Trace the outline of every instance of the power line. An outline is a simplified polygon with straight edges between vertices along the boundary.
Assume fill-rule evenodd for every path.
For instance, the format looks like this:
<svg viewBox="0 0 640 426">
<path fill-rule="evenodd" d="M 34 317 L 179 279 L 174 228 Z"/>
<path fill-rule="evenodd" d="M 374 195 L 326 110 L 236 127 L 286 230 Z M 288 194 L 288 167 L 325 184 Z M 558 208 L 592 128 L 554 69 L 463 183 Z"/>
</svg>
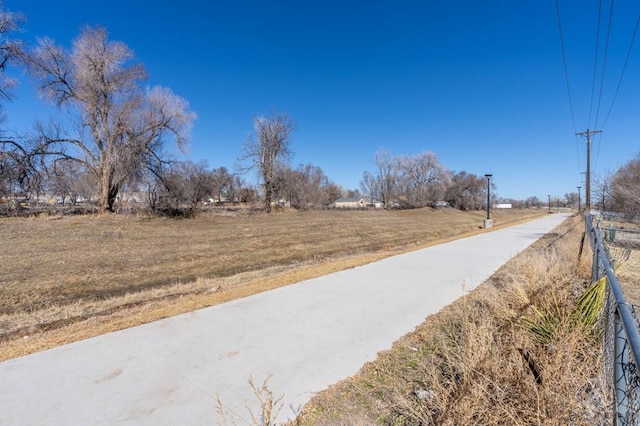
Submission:
<svg viewBox="0 0 640 426">
<path fill-rule="evenodd" d="M 607 63 L 609 46 L 612 21 L 614 5 L 614 0 L 611 0 L 611 4 L 609 18 L 605 48 L 603 63 L 602 68 L 602 72 L 598 102 L 596 112 L 596 116 L 595 120 L 594 127 L 597 127 L 598 120 L 602 97 L 603 90 L 604 86 L 605 76 L 606 67 Z"/>
<path fill-rule="evenodd" d="M 597 65 L 599 54 L 599 42 L 600 34 L 601 18 L 602 4 L 602 0 L 599 1 L 597 24 L 596 29 L 596 36 L 595 51 L 593 67 L 592 80 L 591 97 L 590 104 L 588 121 L 588 125 L 591 125 L 591 118 L 593 110 L 593 104 L 595 91 L 596 81 L 596 77 Z"/>
<path fill-rule="evenodd" d="M 561 22 L 559 4 L 559 0 L 555 0 L 557 20 L 558 24 L 560 40 L 561 47 L 564 67 L 565 80 L 566 84 L 569 102 L 570 109 L 574 131 L 577 131 L 572 99 L 569 81 L 568 70 L 566 58 L 566 51 L 565 47 L 562 27 Z"/>
<path fill-rule="evenodd" d="M 605 45 L 605 50 L 602 69 L 602 74 L 600 86 L 600 90 L 597 107 L 596 114 L 595 122 L 594 126 L 597 126 L 599 115 L 602 97 L 603 90 L 605 81 L 605 72 L 607 63 L 609 46 L 610 42 L 610 36 L 612 24 L 612 20 L 614 7 L 614 0 L 611 0 L 611 2 L 606 40 Z M 601 135 L 598 139 L 596 155 L 596 160 L 595 162 L 596 168 L 598 163 L 602 137 Z"/>
<path fill-rule="evenodd" d="M 569 103 L 570 111 L 574 131 L 577 135 L 577 129 L 570 86 L 569 79 L 567 62 L 566 57 L 566 52 L 563 33 L 561 21 L 559 4 L 559 0 L 555 0 L 556 12 L 559 33 L 562 56 L 563 60 L 565 80 L 567 91 Z M 576 149 L 578 161 L 578 170 L 580 170 L 580 153 L 578 139 L 576 135 Z"/>
<path fill-rule="evenodd" d="M 610 116 L 615 102 L 626 70 L 631 54 L 634 42 L 638 29 L 640 25 L 640 16 L 638 16 L 633 34 L 630 43 L 625 60 L 622 71 L 615 90 L 612 101 L 603 124 L 601 128 L 604 128 Z"/>
</svg>

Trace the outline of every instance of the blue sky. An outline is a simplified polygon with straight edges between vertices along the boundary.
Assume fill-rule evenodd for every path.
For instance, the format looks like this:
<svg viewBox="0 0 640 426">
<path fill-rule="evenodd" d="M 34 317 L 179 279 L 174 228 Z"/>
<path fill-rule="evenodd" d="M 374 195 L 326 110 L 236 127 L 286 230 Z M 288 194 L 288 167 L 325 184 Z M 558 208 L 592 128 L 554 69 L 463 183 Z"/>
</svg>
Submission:
<svg viewBox="0 0 640 426">
<path fill-rule="evenodd" d="M 5 9 L 23 13 L 27 19 L 21 36 L 28 44 L 45 35 L 68 47 L 85 24 L 106 26 L 112 40 L 126 42 L 150 73 L 149 85 L 164 85 L 186 99 L 198 116 L 193 129 L 188 159 L 207 160 L 210 166 L 233 168 L 252 127 L 252 116 L 272 111 L 289 112 L 298 124 L 292 139 L 293 165 L 311 163 L 322 168 L 331 180 L 347 188 L 358 188 L 364 170 L 374 170 L 374 155 L 380 147 L 396 155 L 433 151 L 448 169 L 482 175 L 492 172 L 499 197 L 514 198 L 561 196 L 583 185 L 587 144 L 573 133 L 596 127 L 604 132 L 593 139 L 592 170 L 595 179 L 613 171 L 640 153 L 637 125 L 640 121 L 640 40 L 636 40 L 611 115 L 604 123 L 621 75 L 640 9 L 638 0 L 615 1 L 601 97 L 600 88 L 610 3 L 602 1 L 599 60 L 596 64 L 596 86 L 592 92 L 599 2 L 594 0 L 559 0 L 573 116 L 570 107 L 554 0 L 436 1 L 333 1 L 204 1 L 112 0 L 107 2 L 4 0 Z M 27 76 L 19 75 L 21 86 L 15 91 L 16 99 L 5 107 L 7 129 L 25 132 L 35 119 L 45 120 L 52 111 L 40 105 Z"/>
</svg>

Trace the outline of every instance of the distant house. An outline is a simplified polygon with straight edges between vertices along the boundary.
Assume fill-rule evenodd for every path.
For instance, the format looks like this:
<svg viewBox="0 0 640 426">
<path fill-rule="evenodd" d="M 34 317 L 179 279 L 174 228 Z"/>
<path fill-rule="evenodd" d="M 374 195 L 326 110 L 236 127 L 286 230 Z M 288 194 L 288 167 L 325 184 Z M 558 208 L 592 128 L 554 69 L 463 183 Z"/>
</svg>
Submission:
<svg viewBox="0 0 640 426">
<path fill-rule="evenodd" d="M 124 192 L 120 195 L 120 199 L 125 203 L 146 203 L 149 199 L 149 193 L 142 191 L 133 191 L 131 192 Z"/>
<path fill-rule="evenodd" d="M 496 209 L 510 209 L 512 208 L 512 204 L 510 203 L 498 203 L 494 205 L 495 210 Z"/>
<path fill-rule="evenodd" d="M 368 205 L 365 199 L 361 197 L 339 197 L 335 202 L 335 208 L 354 209 L 364 208 Z"/>
</svg>

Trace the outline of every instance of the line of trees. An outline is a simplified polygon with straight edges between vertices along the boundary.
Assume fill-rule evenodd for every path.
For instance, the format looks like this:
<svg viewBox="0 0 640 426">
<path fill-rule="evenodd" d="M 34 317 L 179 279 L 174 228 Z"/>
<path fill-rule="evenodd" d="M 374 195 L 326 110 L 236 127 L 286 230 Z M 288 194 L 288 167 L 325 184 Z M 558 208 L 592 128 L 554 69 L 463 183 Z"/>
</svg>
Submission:
<svg viewBox="0 0 640 426">
<path fill-rule="evenodd" d="M 413 155 L 393 156 L 383 149 L 375 153 L 375 170 L 364 172 L 359 189 L 347 191 L 331 181 L 319 167 L 307 163 L 292 167 L 291 137 L 296 127 L 295 120 L 288 114 L 274 112 L 253 117 L 254 134 L 246 141 L 239 158 L 240 168 L 236 174 L 223 167 L 210 169 L 206 162 L 176 161 L 164 152 L 170 143 L 181 149 L 186 147 L 196 114 L 190 110 L 188 102 L 167 88 L 158 86 L 147 88 L 147 72 L 124 43 L 110 40 L 105 29 L 100 27 L 85 27 L 68 49 L 45 37 L 39 39 L 34 47 L 29 48 L 14 37 L 24 19 L 21 15 L 5 11 L 0 0 L 0 116 L 3 103 L 11 98 L 11 89 L 16 83 L 5 74 L 7 66 L 20 66 L 27 70 L 42 97 L 66 113 L 67 120 L 35 124 L 32 134 L 20 138 L 8 137 L 0 132 L 0 198 L 41 200 L 44 194 L 53 195 L 64 204 L 92 200 L 100 212 L 113 212 L 130 193 L 144 193 L 149 206 L 154 211 L 185 208 L 192 211 L 204 202 L 217 201 L 262 202 L 266 212 L 282 203 L 299 209 L 322 208 L 332 205 L 340 196 L 362 196 L 388 207 L 418 208 L 445 204 L 463 210 L 483 209 L 486 202 L 486 178 L 463 171 L 452 172 L 439 162 L 435 154 L 427 151 Z M 635 211 L 639 206 L 638 181 L 640 162 L 639 157 L 595 185 L 594 199 L 603 208 L 616 208 L 623 211 Z M 492 182 L 492 202 L 508 202 L 517 207 L 540 207 L 545 204 L 535 196 L 523 201 L 498 199 Z M 242 175 L 253 170 L 258 177 L 258 186 L 248 185 Z M 565 206 L 576 206 L 578 194 L 565 194 Z"/>
<path fill-rule="evenodd" d="M 416 208 L 429 206 L 435 207 L 443 203 L 461 210 L 475 210 L 483 208 L 486 204 L 486 178 L 462 171 L 457 173 L 449 171 L 444 165 L 439 162 L 436 155 L 431 152 L 424 152 L 414 155 L 392 156 L 388 151 L 381 149 L 375 154 L 375 162 L 376 168 L 374 172 L 365 171 L 359 187 L 362 193 L 372 201 L 381 201 L 386 208 L 393 207 L 401 207 Z M 493 201 L 497 200 L 494 194 Z M 495 185 L 491 183 L 493 190 Z"/>
<path fill-rule="evenodd" d="M 39 38 L 34 48 L 28 48 L 11 36 L 19 31 L 24 17 L 4 10 L 0 0 L 0 100 L 9 100 L 14 82 L 4 72 L 9 63 L 27 70 L 42 97 L 68 114 L 65 122 L 54 121 L 36 123 L 32 134 L 21 138 L 0 138 L 0 198 L 42 201 L 45 194 L 63 204 L 90 200 L 96 203 L 100 212 L 116 212 L 119 202 L 144 194 L 149 207 L 155 211 L 184 208 L 191 211 L 204 202 L 217 201 L 253 202 L 261 198 L 267 211 L 280 202 L 299 208 L 323 207 L 332 204 L 342 193 L 342 189 L 328 179 L 320 168 L 309 164 L 291 168 L 291 135 L 295 129 L 295 121 L 287 114 L 274 113 L 254 117 L 254 135 L 246 142 L 241 160 L 250 162 L 239 171 L 255 170 L 260 180 L 259 190 L 246 184 L 241 174 L 229 172 L 225 167 L 210 169 L 206 162 L 176 161 L 164 153 L 168 143 L 174 143 L 180 150 L 185 148 L 195 116 L 187 101 L 163 87 L 146 88 L 147 74 L 143 65 L 136 61 L 131 50 L 122 42 L 109 40 L 106 29 L 99 27 L 85 27 L 68 50 L 47 37 Z"/>
</svg>

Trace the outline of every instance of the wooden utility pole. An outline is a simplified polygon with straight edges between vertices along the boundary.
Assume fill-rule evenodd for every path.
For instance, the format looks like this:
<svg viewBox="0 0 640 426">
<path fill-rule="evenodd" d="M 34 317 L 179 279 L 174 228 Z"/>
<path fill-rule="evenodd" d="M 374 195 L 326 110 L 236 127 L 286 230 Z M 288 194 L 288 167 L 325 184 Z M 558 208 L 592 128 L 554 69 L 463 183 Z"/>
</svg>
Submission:
<svg viewBox="0 0 640 426">
<path fill-rule="evenodd" d="M 602 133 L 602 130 L 593 130 L 587 129 L 586 132 L 579 132 L 575 134 L 581 136 L 586 136 L 587 144 L 587 156 L 586 177 L 585 175 L 586 183 L 586 194 L 585 207 L 587 214 L 591 209 L 591 194 L 590 179 L 591 181 L 590 172 L 590 148 L 591 136 L 598 133 Z"/>
</svg>

